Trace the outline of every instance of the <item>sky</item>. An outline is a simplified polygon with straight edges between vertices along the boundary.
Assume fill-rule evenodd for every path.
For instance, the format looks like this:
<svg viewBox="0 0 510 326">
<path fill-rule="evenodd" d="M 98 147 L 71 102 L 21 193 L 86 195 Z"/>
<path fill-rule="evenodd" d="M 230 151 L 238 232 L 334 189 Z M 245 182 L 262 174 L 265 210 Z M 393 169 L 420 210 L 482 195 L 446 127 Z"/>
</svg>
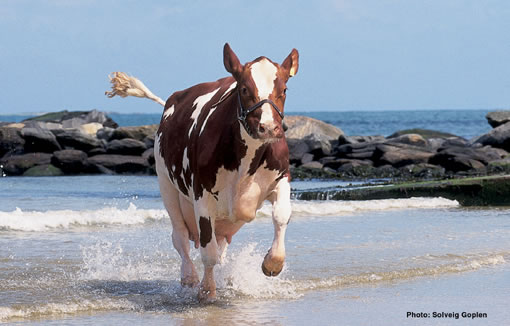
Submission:
<svg viewBox="0 0 510 326">
<path fill-rule="evenodd" d="M 16 114 L 65 110 L 97 110 L 125 113 L 138 112 L 154 113 L 163 111 L 159 104 L 138 98 L 107 98 L 103 92 L 109 88 L 108 74 L 114 71 L 124 71 L 139 78 L 157 95 L 165 99 L 175 91 L 184 89 L 201 82 L 213 81 L 228 75 L 223 65 L 222 48 L 227 41 L 243 63 L 262 55 L 281 63 L 294 47 L 301 53 L 299 71 L 288 83 L 286 111 L 351 111 L 473 109 L 510 109 L 510 0 L 355 0 L 277 1 L 191 0 L 187 1 L 77 0 L 0 0 L 0 114 Z"/>
</svg>

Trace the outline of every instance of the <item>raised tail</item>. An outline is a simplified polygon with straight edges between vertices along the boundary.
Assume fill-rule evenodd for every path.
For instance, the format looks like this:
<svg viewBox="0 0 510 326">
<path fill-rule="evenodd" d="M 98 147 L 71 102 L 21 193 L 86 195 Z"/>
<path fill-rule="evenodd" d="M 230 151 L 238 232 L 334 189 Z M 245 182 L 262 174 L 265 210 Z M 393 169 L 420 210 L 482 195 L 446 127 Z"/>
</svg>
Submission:
<svg viewBox="0 0 510 326">
<path fill-rule="evenodd" d="M 105 95 L 111 98 L 117 95 L 122 97 L 133 96 L 150 99 L 164 106 L 165 106 L 165 102 L 160 98 L 152 93 L 140 80 L 123 72 L 114 72 L 109 76 L 112 87 L 112 91 L 106 91 Z"/>
</svg>

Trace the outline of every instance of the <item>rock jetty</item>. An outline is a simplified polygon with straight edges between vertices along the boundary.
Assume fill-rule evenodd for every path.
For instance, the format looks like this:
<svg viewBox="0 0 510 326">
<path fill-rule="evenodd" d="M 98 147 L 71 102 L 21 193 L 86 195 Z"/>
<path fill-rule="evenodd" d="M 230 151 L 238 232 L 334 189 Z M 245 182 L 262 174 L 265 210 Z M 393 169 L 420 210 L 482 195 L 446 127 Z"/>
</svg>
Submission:
<svg viewBox="0 0 510 326">
<path fill-rule="evenodd" d="M 431 130 L 415 129 L 399 131 L 389 136 L 375 135 L 367 136 L 345 135 L 343 131 L 329 124 L 305 116 L 286 116 L 285 121 L 288 128 L 286 135 L 289 146 L 293 178 L 312 178 L 316 177 L 352 179 L 392 178 L 415 179 L 430 179 L 454 176 L 475 176 L 510 172 L 510 111 L 487 114 L 488 121 L 495 127 L 488 133 L 469 140 L 450 134 Z M 103 112 L 93 110 L 80 112 L 56 112 L 28 119 L 20 123 L 0 122 L 0 175 L 11 176 L 98 174 L 154 174 L 154 136 L 158 124 L 133 127 L 120 127 Z"/>
</svg>

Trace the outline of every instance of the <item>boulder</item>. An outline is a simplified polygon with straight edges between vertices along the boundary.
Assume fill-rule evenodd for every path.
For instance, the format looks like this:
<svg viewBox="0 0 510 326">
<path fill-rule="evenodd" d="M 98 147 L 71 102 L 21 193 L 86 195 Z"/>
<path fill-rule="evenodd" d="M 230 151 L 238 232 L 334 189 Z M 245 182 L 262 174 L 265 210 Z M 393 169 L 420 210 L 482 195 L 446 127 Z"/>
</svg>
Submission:
<svg viewBox="0 0 510 326">
<path fill-rule="evenodd" d="M 105 155 L 98 155 L 91 157 L 87 160 L 89 164 L 94 165 L 100 170 L 104 170 L 105 168 L 112 171 L 116 173 L 148 173 L 149 164 L 145 158 L 137 156 L 110 154 Z"/>
<path fill-rule="evenodd" d="M 400 167 L 411 164 L 427 163 L 430 157 L 431 157 L 435 154 L 431 152 L 422 148 L 412 146 L 404 144 L 378 144 L 374 153 L 374 161 L 377 162 L 377 165 L 386 165 L 388 164 L 394 167 Z"/>
<path fill-rule="evenodd" d="M 309 163 L 313 161 L 314 157 L 314 155 L 310 153 L 306 153 L 306 155 L 305 153 L 301 159 L 301 164 L 304 164 L 302 165 Z"/>
<path fill-rule="evenodd" d="M 103 143 L 98 139 L 89 135 L 83 133 L 77 129 L 64 129 L 56 132 L 56 137 L 58 141 L 63 148 L 70 149 L 75 149 L 87 152 L 95 148 L 102 147 Z"/>
<path fill-rule="evenodd" d="M 510 173 L 510 157 L 509 157 L 498 160 L 492 161 L 487 165 L 487 171 L 490 173 L 506 173 L 506 174 Z"/>
<path fill-rule="evenodd" d="M 97 130 L 96 135 L 97 138 L 100 139 L 107 141 L 111 140 L 115 129 L 107 127 L 104 127 L 104 128 Z"/>
<path fill-rule="evenodd" d="M 447 148 L 440 151 L 430 158 L 429 163 L 442 166 L 447 170 L 452 172 L 467 171 L 474 169 L 483 169 L 490 159 L 489 159 L 485 153 L 471 148 L 451 147 L 452 148 Z"/>
<path fill-rule="evenodd" d="M 9 153 L 14 153 L 18 152 L 18 153 L 22 152 L 25 144 L 25 140 L 21 136 L 20 129 L 3 126 L 5 127 L 0 127 L 0 158 Z"/>
<path fill-rule="evenodd" d="M 367 160 L 345 159 L 336 159 L 332 160 L 326 160 L 320 162 L 326 167 L 336 170 L 345 165 L 348 170 L 351 167 L 368 166 L 372 166 L 373 164 L 371 161 Z"/>
<path fill-rule="evenodd" d="M 151 125 L 122 127 L 115 129 L 110 139 L 119 139 L 130 138 L 142 141 L 147 137 L 155 134 L 159 127 L 159 124 L 153 124 Z"/>
<path fill-rule="evenodd" d="M 52 154 L 46 153 L 29 153 L 21 155 L 11 156 L 1 160 L 0 163 L 2 166 L 3 172 L 8 175 L 21 175 L 27 170 L 32 167 L 37 165 L 41 165 L 50 164 L 51 160 Z"/>
<path fill-rule="evenodd" d="M 95 137 L 96 137 L 97 131 L 103 128 L 102 124 L 95 122 L 90 122 L 92 123 L 87 123 L 80 126 L 78 128 L 82 133 Z"/>
<path fill-rule="evenodd" d="M 429 145 L 428 141 L 425 138 L 418 134 L 405 134 L 395 137 L 389 139 L 389 143 L 399 143 L 411 145 L 421 147 L 428 147 Z"/>
<path fill-rule="evenodd" d="M 342 130 L 332 125 L 316 119 L 304 116 L 285 116 L 285 123 L 289 129 L 285 133 L 287 139 L 302 139 L 308 136 L 313 135 L 321 135 L 320 138 L 325 139 L 332 141 L 337 140 L 339 136 L 344 134 Z"/>
<path fill-rule="evenodd" d="M 510 111 L 493 111 L 495 112 L 491 112 L 487 113 L 486 118 L 487 119 L 489 124 L 494 128 L 507 123 L 508 122 L 510 122 Z"/>
<path fill-rule="evenodd" d="M 134 155 L 141 155 L 147 148 L 144 142 L 135 139 L 127 138 L 122 139 L 115 139 L 109 142 L 106 147 L 106 152 L 109 154 Z"/>
<path fill-rule="evenodd" d="M 306 142 L 305 142 L 300 139 L 287 139 L 287 143 L 289 148 L 289 159 L 291 163 L 300 162 L 304 154 L 309 152 L 311 150 L 310 149 Z"/>
<path fill-rule="evenodd" d="M 62 149 L 58 142 L 54 134 L 50 131 L 46 129 L 40 128 L 36 128 L 26 127 L 21 130 L 21 135 L 25 141 L 24 148 L 25 152 L 43 152 L 50 153 Z"/>
<path fill-rule="evenodd" d="M 60 176 L 64 175 L 64 172 L 58 168 L 50 164 L 46 164 L 42 165 L 37 165 L 30 168 L 23 173 L 23 176 Z"/>
<path fill-rule="evenodd" d="M 145 151 L 143 153 L 141 156 L 142 156 L 142 158 L 146 159 L 149 165 L 151 165 L 151 166 L 155 164 L 154 149 L 152 146 L 151 148 L 149 148 Z"/>
<path fill-rule="evenodd" d="M 62 124 L 62 128 L 78 128 L 79 126 L 93 122 L 99 123 L 106 127 L 117 128 L 118 124 L 115 122 L 103 112 L 95 110 L 89 111 L 74 111 L 70 112 L 66 110 L 62 111 L 54 112 L 34 117 L 24 120 L 25 121 L 34 121 L 45 122 L 58 123 Z"/>
<path fill-rule="evenodd" d="M 63 171 L 67 174 L 73 174 L 86 173 L 90 171 L 89 166 L 87 163 L 87 155 L 85 152 L 78 150 L 62 150 L 54 152 L 51 161 L 53 165 Z"/>
<path fill-rule="evenodd" d="M 441 138 L 458 137 L 456 135 L 444 132 L 426 129 L 414 128 L 415 129 L 410 129 L 398 131 L 387 137 L 388 138 L 393 138 L 401 136 L 407 134 L 417 134 L 421 136 L 426 139 L 431 138 Z"/>
<path fill-rule="evenodd" d="M 507 151 L 510 151 L 510 122 L 499 126 L 493 129 L 489 132 L 479 137 L 475 141 L 475 143 L 479 143 L 483 145 L 489 145 L 497 148 L 501 148 Z"/>
<path fill-rule="evenodd" d="M 302 140 L 307 144 L 309 148 L 309 152 L 314 154 L 316 157 L 320 157 L 330 155 L 332 152 L 333 147 L 330 138 L 323 134 L 311 134 L 306 136 Z"/>
<path fill-rule="evenodd" d="M 323 167 L 324 166 L 320 163 L 316 161 L 312 161 L 307 163 L 306 163 L 302 165 L 301 164 L 301 168 L 308 169 L 322 169 Z"/>
<path fill-rule="evenodd" d="M 349 144 L 368 143 L 372 143 L 383 142 L 387 139 L 385 137 L 381 135 L 369 136 L 352 136 L 340 135 L 338 139 L 338 145 Z"/>
</svg>

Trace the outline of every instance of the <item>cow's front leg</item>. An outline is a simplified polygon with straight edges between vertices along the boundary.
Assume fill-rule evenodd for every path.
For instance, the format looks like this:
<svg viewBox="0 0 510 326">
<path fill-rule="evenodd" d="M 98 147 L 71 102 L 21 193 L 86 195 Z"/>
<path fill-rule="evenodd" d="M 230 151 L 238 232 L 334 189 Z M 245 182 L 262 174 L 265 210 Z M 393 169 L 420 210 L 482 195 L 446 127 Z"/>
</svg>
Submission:
<svg viewBox="0 0 510 326">
<path fill-rule="evenodd" d="M 199 231 L 200 251 L 201 257 L 204 267 L 204 275 L 200 287 L 198 297 L 200 302 L 205 302 L 214 300 L 216 296 L 216 287 L 213 270 L 215 265 L 219 263 L 219 255 L 218 246 L 215 234 L 215 213 L 208 210 L 208 205 L 204 205 L 204 202 L 199 201 L 195 207 L 195 215 L 197 219 L 198 231 Z"/>
<path fill-rule="evenodd" d="M 273 210 L 272 215 L 274 227 L 274 239 L 271 247 L 264 259 L 262 266 L 263 273 L 267 276 L 277 276 L 283 268 L 285 257 L 285 232 L 291 216 L 290 191 L 290 184 L 288 178 L 281 179 L 277 186 L 275 195 L 270 198 L 273 204 Z"/>
</svg>

